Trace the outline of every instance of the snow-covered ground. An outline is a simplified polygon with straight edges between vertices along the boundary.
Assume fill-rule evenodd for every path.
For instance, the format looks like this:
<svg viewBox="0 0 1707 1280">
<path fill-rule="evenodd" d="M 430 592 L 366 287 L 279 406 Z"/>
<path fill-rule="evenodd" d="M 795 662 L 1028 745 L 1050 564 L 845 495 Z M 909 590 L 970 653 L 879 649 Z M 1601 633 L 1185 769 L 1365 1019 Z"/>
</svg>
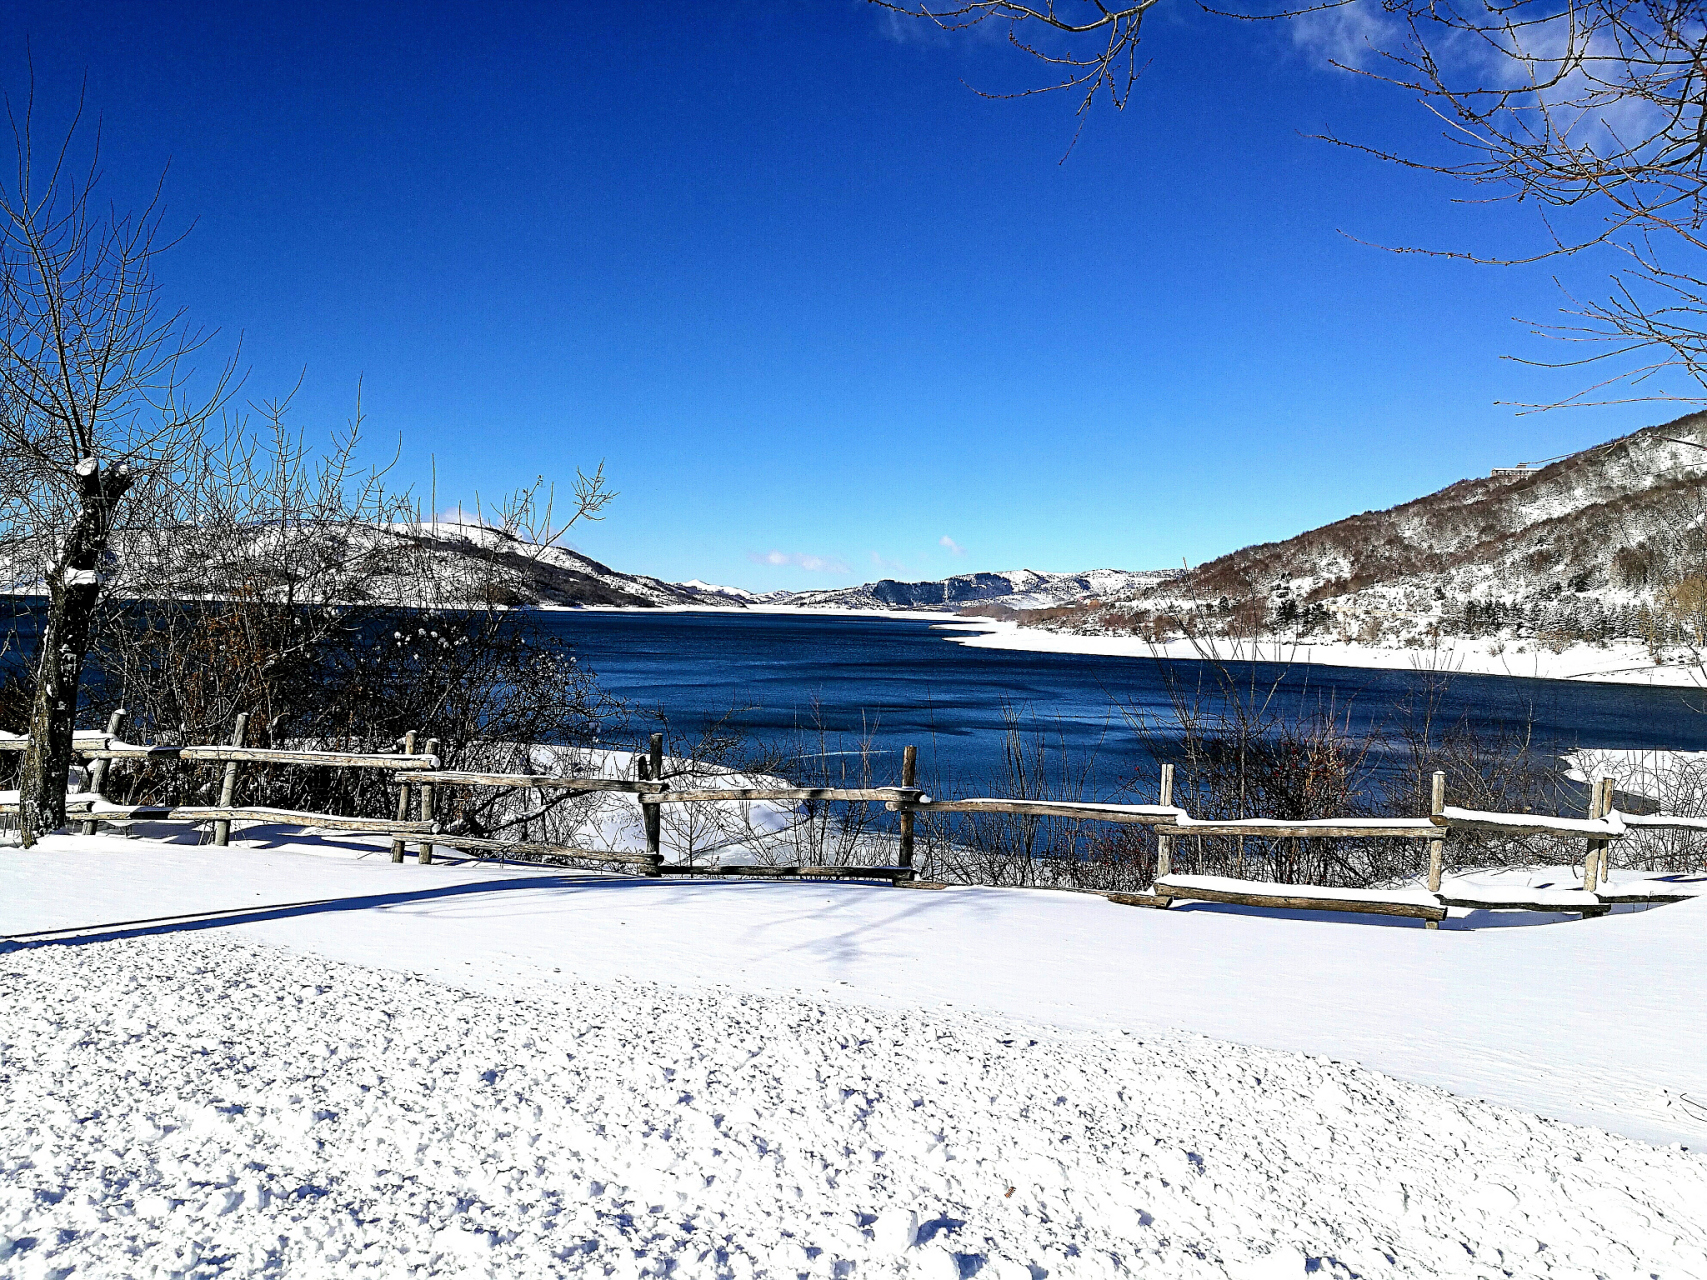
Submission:
<svg viewBox="0 0 1707 1280">
<path fill-rule="evenodd" d="M 466 862 L 398 866 L 360 844 L 250 827 L 230 849 L 108 836 L 51 838 L 33 851 L 0 850 L 0 966 L 0 1276 L 262 1275 L 1095 1276 L 1707 1276 L 1707 1024 L 1698 995 L 1707 957 L 1707 900 L 1577 923 L 1466 931 L 1203 906 L 1146 912 L 1082 894 L 964 888 L 925 892 L 857 884 L 663 882 Z"/>
<path fill-rule="evenodd" d="M 1690 688 L 1704 687 L 1701 669 L 1685 664 L 1655 665 L 1645 646 L 1630 641 L 1602 647 L 1576 643 L 1556 653 L 1540 643 L 1459 639 L 1430 650 L 1337 642 L 1317 643 L 1263 642 L 1259 649 L 1245 652 L 1222 645 L 1224 655 L 1256 656 L 1264 660 L 1403 671 L 1422 669 L 1531 678 L 1580 680 Z M 1150 658 L 1196 659 L 1200 653 L 1189 640 L 1177 639 L 1157 646 L 1139 636 L 1089 635 L 1053 631 L 1004 621 L 963 618 L 938 624 L 948 637 L 968 647 Z"/>
</svg>

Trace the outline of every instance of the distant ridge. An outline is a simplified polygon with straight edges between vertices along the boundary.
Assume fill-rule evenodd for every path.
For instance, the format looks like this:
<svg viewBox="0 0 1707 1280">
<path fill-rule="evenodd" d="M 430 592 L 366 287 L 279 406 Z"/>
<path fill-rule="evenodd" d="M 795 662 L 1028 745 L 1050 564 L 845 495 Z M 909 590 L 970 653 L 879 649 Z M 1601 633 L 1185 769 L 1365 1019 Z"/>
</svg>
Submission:
<svg viewBox="0 0 1707 1280">
<path fill-rule="evenodd" d="M 1101 569 L 1075 573 L 1048 573 L 1022 569 L 1009 571 L 970 573 L 939 580 L 907 582 L 885 579 L 853 587 L 813 591 L 776 591 L 755 597 L 758 603 L 816 608 L 907 610 L 941 610 L 981 603 L 999 603 L 1013 609 L 1046 609 L 1130 593 L 1156 585 L 1178 574 L 1177 570 L 1136 571 Z"/>
</svg>

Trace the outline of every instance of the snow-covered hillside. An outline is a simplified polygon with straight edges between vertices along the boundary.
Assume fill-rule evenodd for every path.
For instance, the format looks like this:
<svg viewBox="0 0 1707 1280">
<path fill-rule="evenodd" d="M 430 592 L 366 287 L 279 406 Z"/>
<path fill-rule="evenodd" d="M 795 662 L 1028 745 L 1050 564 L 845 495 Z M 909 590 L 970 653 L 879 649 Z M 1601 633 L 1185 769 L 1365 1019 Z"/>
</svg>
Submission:
<svg viewBox="0 0 1707 1280">
<path fill-rule="evenodd" d="M 1396 616 L 1440 616 L 1451 604 L 1579 597 L 1613 607 L 1650 601 L 1672 540 L 1703 513 L 1702 479 L 1707 477 L 1707 415 L 1698 414 L 1579 452 L 1525 475 L 1469 479 L 1387 511 L 1363 513 L 1282 542 L 1247 548 L 1199 567 L 1149 596 L 1176 602 L 1250 598 L 1362 611 L 1389 610 Z"/>
<path fill-rule="evenodd" d="M 1646 648 L 1648 665 L 1687 637 L 1690 624 L 1676 606 L 1676 584 L 1707 579 L 1707 414 L 1696 414 L 1579 452 L 1540 468 L 1463 481 L 1395 508 L 1356 515 L 1283 541 L 1249 547 L 1079 610 L 1077 615 L 1013 620 L 1088 635 L 1127 634 L 1162 642 L 1182 632 L 1287 635 L 1318 645 L 1425 648 L 1479 640 L 1495 664 L 1505 653 L 1626 642 Z"/>
<path fill-rule="evenodd" d="M 675 584 L 652 577 L 621 572 L 563 546 L 539 546 L 502 530 L 479 524 L 436 521 L 414 525 L 394 525 L 391 532 L 430 553 L 440 582 L 455 583 L 460 576 L 483 584 L 496 576 L 508 594 L 510 604 L 630 606 L 742 605 L 748 593 L 699 583 Z"/>
</svg>

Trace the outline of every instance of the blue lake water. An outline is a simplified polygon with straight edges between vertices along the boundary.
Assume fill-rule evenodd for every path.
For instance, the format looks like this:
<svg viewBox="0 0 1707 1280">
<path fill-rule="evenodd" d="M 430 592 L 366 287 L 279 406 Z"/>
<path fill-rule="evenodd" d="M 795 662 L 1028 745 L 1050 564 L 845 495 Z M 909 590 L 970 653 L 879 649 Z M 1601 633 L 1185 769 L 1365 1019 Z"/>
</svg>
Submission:
<svg viewBox="0 0 1707 1280">
<path fill-rule="evenodd" d="M 1151 659 L 1051 654 L 964 647 L 922 620 L 764 614 L 572 611 L 539 614 L 540 622 L 569 641 L 605 687 L 641 712 L 662 707 L 672 737 L 694 733 L 704 721 L 735 709 L 734 720 L 759 736 L 815 738 L 821 725 L 830 750 L 849 750 L 867 735 L 895 773 L 903 744 L 918 744 L 922 777 L 981 785 L 998 776 L 1003 748 L 1004 707 L 1014 708 L 1080 758 L 1096 753 L 1096 791 L 1108 795 L 1147 752 L 1118 708 L 1133 707 L 1165 720 L 1172 710 L 1162 667 Z M 1530 725 L 1538 742 L 1564 751 L 1577 747 L 1707 749 L 1707 720 L 1680 690 L 1459 674 L 1452 679 L 1441 708 L 1443 720 L 1466 716 L 1477 726 Z M 1282 696 L 1294 708 L 1332 702 L 1357 730 L 1391 718 L 1393 705 L 1423 683 L 1417 674 L 1295 664 L 1285 670 Z M 1175 663 L 1176 680 L 1196 681 L 1199 663 Z M 1282 669 L 1264 665 L 1256 675 L 1266 681 Z M 648 729 L 644 716 L 635 717 L 634 733 Z"/>
</svg>

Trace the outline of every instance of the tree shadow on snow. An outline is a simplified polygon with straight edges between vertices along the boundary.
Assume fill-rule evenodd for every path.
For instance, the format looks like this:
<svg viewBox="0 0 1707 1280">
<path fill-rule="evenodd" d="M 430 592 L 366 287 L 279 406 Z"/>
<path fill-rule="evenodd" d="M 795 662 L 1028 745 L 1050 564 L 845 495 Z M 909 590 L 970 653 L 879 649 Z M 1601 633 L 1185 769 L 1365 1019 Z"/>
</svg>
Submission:
<svg viewBox="0 0 1707 1280">
<path fill-rule="evenodd" d="M 53 945 L 79 945 L 180 932 L 200 931 L 329 913 L 374 910 L 428 902 L 464 899 L 523 890 L 609 888 L 658 884 L 653 880 L 578 875 L 531 875 L 514 879 L 434 887 L 390 893 L 358 895 L 251 907 L 241 907 L 140 920 L 98 923 L 10 935 L 3 949 Z"/>
<path fill-rule="evenodd" d="M 432 903 L 466 903 L 474 905 L 519 891 L 573 891 L 578 898 L 592 892 L 631 894 L 640 890 L 669 890 L 683 906 L 731 892 L 773 892 L 780 887 L 776 882 L 748 880 L 691 883 L 646 877 L 588 873 L 542 874 L 536 872 L 512 878 L 381 893 L 358 894 L 304 901 L 235 907 L 135 920 L 90 923 L 9 935 L 0 941 L 0 951 L 42 946 L 72 946 L 184 932 L 195 932 L 333 913 L 381 910 Z M 846 884 L 811 883 L 811 890 L 877 889 L 876 885 L 857 882 Z M 817 904 L 802 915 L 822 915 L 824 908 Z M 915 910 L 925 905 L 909 899 L 907 906 Z M 785 882 L 799 890 L 806 884 Z"/>
</svg>

